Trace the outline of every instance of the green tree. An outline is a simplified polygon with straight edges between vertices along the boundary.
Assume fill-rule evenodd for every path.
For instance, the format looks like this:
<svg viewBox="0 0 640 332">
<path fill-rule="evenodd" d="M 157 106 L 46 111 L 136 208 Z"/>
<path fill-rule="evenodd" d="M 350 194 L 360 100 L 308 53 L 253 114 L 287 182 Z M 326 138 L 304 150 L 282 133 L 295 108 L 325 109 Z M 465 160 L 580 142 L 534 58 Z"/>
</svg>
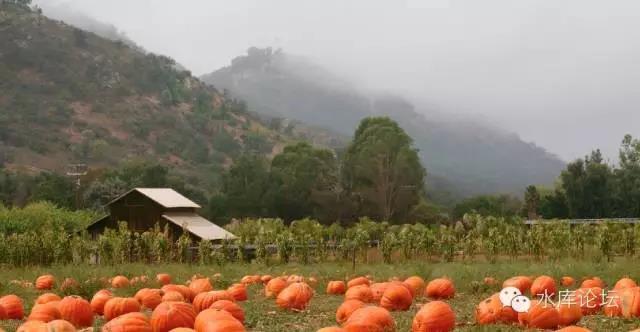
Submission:
<svg viewBox="0 0 640 332">
<path fill-rule="evenodd" d="M 531 185 L 526 188 L 524 197 L 527 216 L 530 219 L 536 219 L 538 214 L 538 209 L 540 201 L 540 196 L 536 187 Z"/>
<path fill-rule="evenodd" d="M 362 120 L 354 135 L 354 140 L 349 146 L 345 155 L 344 165 L 345 185 L 352 193 L 361 199 L 362 205 L 362 213 L 387 220 L 398 220 L 405 219 L 412 207 L 419 202 L 424 186 L 425 170 L 421 164 L 416 150 L 413 146 L 412 140 L 397 123 L 386 117 L 373 117 Z"/>
<path fill-rule="evenodd" d="M 616 215 L 623 217 L 636 217 L 640 216 L 640 140 L 634 138 L 630 135 L 626 135 L 623 140 L 619 154 L 619 168 L 615 170 L 614 174 L 615 178 L 615 197 Z"/>
<path fill-rule="evenodd" d="M 600 150 L 596 150 L 583 159 L 579 159 L 567 165 L 567 168 L 561 174 L 562 184 L 566 197 L 569 217 L 576 218 L 599 218 L 611 216 L 612 210 L 611 208 L 612 198 L 613 175 L 610 166 L 604 163 Z"/>
<path fill-rule="evenodd" d="M 231 168 L 224 174 L 222 184 L 222 195 L 215 196 L 214 202 L 219 203 L 224 203 L 225 207 L 225 211 L 220 211 L 222 204 L 214 204 L 210 205 L 217 210 L 213 212 L 216 217 L 225 212 L 229 217 L 256 217 L 267 216 L 269 213 L 269 209 L 264 200 L 267 191 L 269 179 L 269 174 L 266 161 L 261 157 L 254 155 L 244 155 L 237 159 Z"/>
<path fill-rule="evenodd" d="M 453 213 L 454 220 L 458 220 L 468 213 L 476 213 L 483 216 L 489 216 L 510 218 L 518 215 L 522 208 L 522 204 L 520 200 L 514 197 L 507 195 L 480 195 L 466 199 L 454 206 Z"/>
<path fill-rule="evenodd" d="M 318 198 L 319 194 L 332 191 L 337 183 L 337 161 L 332 151 L 324 149 L 317 149 L 306 143 L 299 143 L 285 147 L 282 153 L 276 156 L 271 162 L 271 176 L 269 198 L 276 214 L 288 221 L 313 216 L 322 208 L 331 208 L 327 206 L 322 207 Z"/>
</svg>

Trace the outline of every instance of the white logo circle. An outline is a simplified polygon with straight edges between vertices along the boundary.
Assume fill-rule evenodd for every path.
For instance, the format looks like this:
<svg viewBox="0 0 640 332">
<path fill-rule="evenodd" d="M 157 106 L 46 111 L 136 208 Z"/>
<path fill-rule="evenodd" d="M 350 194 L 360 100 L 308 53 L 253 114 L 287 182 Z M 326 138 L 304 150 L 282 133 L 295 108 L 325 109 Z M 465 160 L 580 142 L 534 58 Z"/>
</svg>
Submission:
<svg viewBox="0 0 640 332">
<path fill-rule="evenodd" d="M 520 296 L 522 295 L 521 291 L 518 288 L 514 287 L 507 287 L 503 289 L 502 289 L 499 296 L 501 302 L 503 306 L 511 306 L 512 301 L 515 297 Z"/>
<path fill-rule="evenodd" d="M 518 296 L 517 296 L 512 299 L 511 306 L 513 310 L 519 313 L 523 313 L 528 312 L 531 306 L 531 302 L 529 298 L 525 296 L 521 295 L 520 295 Z"/>
</svg>

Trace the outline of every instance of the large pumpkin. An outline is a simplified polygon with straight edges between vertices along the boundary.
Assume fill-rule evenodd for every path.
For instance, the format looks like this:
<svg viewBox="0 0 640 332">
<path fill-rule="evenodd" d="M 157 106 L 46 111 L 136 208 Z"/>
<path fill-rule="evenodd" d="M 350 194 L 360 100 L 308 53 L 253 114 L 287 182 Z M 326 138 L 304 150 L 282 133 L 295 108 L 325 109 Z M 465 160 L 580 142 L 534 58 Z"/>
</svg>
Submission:
<svg viewBox="0 0 640 332">
<path fill-rule="evenodd" d="M 51 293 L 46 293 L 39 295 L 35 302 L 37 304 L 43 304 L 56 301 L 60 301 L 62 299 L 57 294 Z"/>
<path fill-rule="evenodd" d="M 129 286 L 130 284 L 130 282 L 128 278 L 124 276 L 120 275 L 118 275 L 112 279 L 111 284 L 113 288 L 125 288 Z"/>
<path fill-rule="evenodd" d="M 31 310 L 30 314 L 26 320 L 36 320 L 44 322 L 48 322 L 59 319 L 61 318 L 61 314 L 58 308 L 55 304 L 49 303 L 44 304 L 36 304 Z"/>
<path fill-rule="evenodd" d="M 358 285 L 351 287 L 349 287 L 345 293 L 345 301 L 353 299 L 359 300 L 366 303 L 371 302 L 373 298 L 373 294 L 372 291 L 368 285 L 360 284 L 362 285 Z"/>
<path fill-rule="evenodd" d="M 55 277 L 52 275 L 42 275 L 37 278 L 35 282 L 35 288 L 39 290 L 48 290 L 52 289 L 55 283 Z"/>
<path fill-rule="evenodd" d="M 4 307 L 6 314 L 9 319 L 21 320 L 24 316 L 24 307 L 23 302 L 21 298 L 13 294 L 0 297 L 0 306 Z"/>
<path fill-rule="evenodd" d="M 246 331 L 242 323 L 236 319 L 227 311 L 214 309 L 207 309 L 197 314 L 195 321 L 194 328 L 196 332 L 244 332 Z"/>
<path fill-rule="evenodd" d="M 575 301 L 563 301 L 561 298 L 556 307 L 557 312 L 558 310 L 559 316 L 559 326 L 567 326 L 575 324 L 581 320 L 582 316 L 582 312 L 581 307 L 579 302 Z"/>
<path fill-rule="evenodd" d="M 267 282 L 266 286 L 265 287 L 265 296 L 268 297 L 273 297 L 278 295 L 282 290 L 288 286 L 286 279 L 281 277 L 276 277 L 278 278 L 273 278 Z"/>
<path fill-rule="evenodd" d="M 528 312 L 518 314 L 518 319 L 521 325 L 531 328 L 546 329 L 554 329 L 560 324 L 560 317 L 558 312 L 553 305 L 536 300 L 532 300 L 530 308 Z"/>
<path fill-rule="evenodd" d="M 594 277 L 590 278 L 584 279 L 580 286 L 580 288 L 587 288 L 598 287 L 604 289 L 605 287 L 604 281 L 598 277 Z"/>
<path fill-rule="evenodd" d="M 336 312 L 336 321 L 341 324 L 345 322 L 350 317 L 352 313 L 361 308 L 367 306 L 364 302 L 357 300 L 347 300 L 341 304 L 338 308 Z"/>
<path fill-rule="evenodd" d="M 108 321 L 125 314 L 133 312 L 139 312 L 141 309 L 140 303 L 134 298 L 128 297 L 114 297 L 107 301 L 104 307 L 104 318 Z"/>
<path fill-rule="evenodd" d="M 595 286 L 597 287 L 584 288 L 580 288 L 575 291 L 575 295 L 576 301 L 581 307 L 582 313 L 584 315 L 593 315 L 598 313 L 601 309 L 603 303 L 602 292 L 603 292 L 602 288 Z"/>
<path fill-rule="evenodd" d="M 19 326 L 18 327 L 16 331 L 17 332 L 47 332 L 47 325 L 45 322 L 34 320 L 30 320 L 32 321 L 27 321 Z"/>
<path fill-rule="evenodd" d="M 246 301 L 248 298 L 247 289 L 245 285 L 240 283 L 236 283 L 236 284 L 231 285 L 227 290 L 231 295 L 234 299 L 236 301 Z"/>
<path fill-rule="evenodd" d="M 99 315 L 103 315 L 104 313 L 104 307 L 108 300 L 109 300 L 114 297 L 113 296 L 112 292 L 108 290 L 104 289 L 95 293 L 90 303 L 91 309 L 92 307 L 93 312 Z"/>
<path fill-rule="evenodd" d="M 283 309 L 304 310 L 307 306 L 313 295 L 313 291 L 310 286 L 305 283 L 293 283 L 279 293 L 276 299 L 276 304 Z"/>
<path fill-rule="evenodd" d="M 551 297 L 555 296 L 557 292 L 557 287 L 554 279 L 548 276 L 544 275 L 536 278 L 533 282 L 530 289 L 531 295 L 533 297 L 538 298 L 542 296 L 546 296 Z"/>
<path fill-rule="evenodd" d="M 213 303 L 213 304 L 209 307 L 213 309 L 224 310 L 232 314 L 232 316 L 241 322 L 244 323 L 245 314 L 243 309 L 235 302 L 228 300 L 220 300 Z"/>
<path fill-rule="evenodd" d="M 614 290 L 617 290 L 625 288 L 631 288 L 636 287 L 638 286 L 635 281 L 627 277 L 626 277 L 617 281 L 614 287 Z"/>
<path fill-rule="evenodd" d="M 358 309 L 354 312 L 350 316 L 343 326 L 344 330 L 348 332 L 384 332 L 395 331 L 395 322 L 389 311 L 383 308 L 375 306 L 369 306 Z"/>
<path fill-rule="evenodd" d="M 139 312 L 133 312 L 118 317 L 106 323 L 102 328 L 101 332 L 153 332 L 147 316 Z"/>
<path fill-rule="evenodd" d="M 228 292 L 223 290 L 213 291 L 198 294 L 193 301 L 193 305 L 196 312 L 197 313 L 209 308 L 213 303 L 222 300 L 228 300 L 235 301 L 232 295 Z"/>
<path fill-rule="evenodd" d="M 375 303 L 381 302 L 380 301 L 385 291 L 391 284 L 390 282 L 383 282 L 379 283 L 372 283 L 369 287 L 371 291 L 371 298 L 370 302 Z"/>
<path fill-rule="evenodd" d="M 346 290 L 346 286 L 344 282 L 345 281 L 330 281 L 327 285 L 326 293 L 332 295 L 340 295 L 344 294 Z"/>
<path fill-rule="evenodd" d="M 533 282 L 530 277 L 524 276 L 515 276 L 504 281 L 502 287 L 502 288 L 513 287 L 518 288 L 521 292 L 523 294 L 530 290 L 531 286 Z"/>
<path fill-rule="evenodd" d="M 349 288 L 360 285 L 367 285 L 367 287 L 371 283 L 369 279 L 365 277 L 357 277 L 348 281 L 347 286 L 347 288 Z"/>
<path fill-rule="evenodd" d="M 184 285 L 168 284 L 163 286 L 162 285 L 161 289 L 165 294 L 170 291 L 176 291 L 182 294 L 183 298 L 187 301 L 191 302 L 194 300 L 195 296 L 189 287 L 188 287 Z"/>
<path fill-rule="evenodd" d="M 154 332 L 167 332 L 175 328 L 181 327 L 192 328 L 194 325 L 196 314 L 191 304 L 180 302 L 163 302 L 154 309 L 152 313 L 150 323 Z"/>
<path fill-rule="evenodd" d="M 156 281 L 161 285 L 166 285 L 171 283 L 172 281 L 172 279 L 170 275 L 166 273 L 160 273 L 156 275 Z"/>
<path fill-rule="evenodd" d="M 496 293 L 490 297 L 480 302 L 476 308 L 475 315 L 476 322 L 481 325 L 500 323 L 513 323 L 518 321 L 518 314 L 510 307 L 503 305 L 500 299 L 500 294 Z"/>
<path fill-rule="evenodd" d="M 424 287 L 425 287 L 425 282 L 421 277 L 417 276 L 412 276 L 406 279 L 405 279 L 403 283 L 408 287 L 411 292 L 413 297 L 415 297 L 419 295 Z"/>
<path fill-rule="evenodd" d="M 49 332 L 75 332 L 77 331 L 75 327 L 69 322 L 65 320 L 57 319 L 59 320 L 54 320 L 47 323 L 47 328 Z"/>
<path fill-rule="evenodd" d="M 590 332 L 592 331 L 588 329 L 583 327 L 575 326 L 568 326 L 566 327 L 555 331 L 558 332 Z"/>
<path fill-rule="evenodd" d="M 440 278 L 430 281 L 427 285 L 425 291 L 425 296 L 436 299 L 445 299 L 452 298 L 455 294 L 455 289 L 453 284 L 451 280 L 444 278 Z"/>
<path fill-rule="evenodd" d="M 273 276 L 269 275 L 264 275 L 260 277 L 260 281 L 264 284 L 266 285 L 269 281 L 273 279 Z"/>
<path fill-rule="evenodd" d="M 170 302 L 172 301 L 185 302 L 185 299 L 181 293 L 176 291 L 168 291 L 167 293 L 166 291 L 162 297 L 162 302 Z M 194 301 L 195 303 L 195 298 Z"/>
<path fill-rule="evenodd" d="M 5 309 L 1 304 L 0 306 L 0 320 L 4 320 L 8 319 L 8 317 L 7 313 Z"/>
<path fill-rule="evenodd" d="M 210 278 L 200 278 L 192 281 L 191 282 L 188 287 L 194 295 L 195 295 L 213 290 L 213 288 L 210 282 Z"/>
<path fill-rule="evenodd" d="M 615 303 L 619 308 L 620 314 L 618 315 L 628 318 L 640 317 L 640 287 L 635 287 L 633 288 L 625 288 L 620 290 L 616 290 L 615 293 L 611 292 L 612 297 L 617 298 Z M 606 311 L 606 305 L 605 308 Z"/>
<path fill-rule="evenodd" d="M 411 306 L 413 299 L 412 295 L 408 287 L 404 285 L 398 284 L 392 284 L 385 290 L 380 302 L 380 306 L 388 310 L 393 311 L 403 311 L 408 310 Z"/>
<path fill-rule="evenodd" d="M 447 303 L 440 301 L 434 301 L 426 304 L 420 309 L 414 318 L 412 325 L 412 332 L 425 332 L 436 331 L 445 332 L 453 330 L 455 326 L 455 313 Z"/>
<path fill-rule="evenodd" d="M 315 332 L 345 332 L 345 330 L 339 327 L 326 327 L 318 330 Z"/>
<path fill-rule="evenodd" d="M 61 291 L 66 293 L 76 291 L 79 287 L 79 283 L 73 278 L 65 278 L 60 286 Z"/>
<path fill-rule="evenodd" d="M 92 308 L 89 302 L 78 296 L 67 296 L 61 300 L 58 307 L 60 311 L 62 319 L 66 320 L 73 324 L 76 328 L 88 327 L 93 325 L 94 315 Z"/>
<path fill-rule="evenodd" d="M 159 289 L 144 288 L 135 293 L 135 298 L 143 307 L 148 308 L 152 310 L 156 308 L 162 301 L 162 291 Z"/>
</svg>

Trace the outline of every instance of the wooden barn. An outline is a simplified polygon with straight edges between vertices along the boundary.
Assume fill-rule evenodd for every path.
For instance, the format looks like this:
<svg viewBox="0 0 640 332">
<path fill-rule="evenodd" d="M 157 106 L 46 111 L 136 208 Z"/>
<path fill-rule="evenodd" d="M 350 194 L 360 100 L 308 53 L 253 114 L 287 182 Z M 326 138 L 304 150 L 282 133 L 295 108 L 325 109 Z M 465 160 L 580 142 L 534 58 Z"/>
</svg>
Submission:
<svg viewBox="0 0 640 332">
<path fill-rule="evenodd" d="M 170 188 L 134 188 L 107 204 L 109 215 L 102 217 L 88 226 L 88 232 L 95 238 L 107 228 L 116 229 L 120 220 L 128 223 L 129 229 L 135 232 L 142 232 L 150 230 L 158 223 L 164 230 L 165 225 L 169 224 L 170 236 L 175 239 L 179 237 L 185 228 L 194 240 L 211 240 L 236 239 L 234 235 L 217 225 L 197 214 L 197 210 L 202 207 Z"/>
</svg>

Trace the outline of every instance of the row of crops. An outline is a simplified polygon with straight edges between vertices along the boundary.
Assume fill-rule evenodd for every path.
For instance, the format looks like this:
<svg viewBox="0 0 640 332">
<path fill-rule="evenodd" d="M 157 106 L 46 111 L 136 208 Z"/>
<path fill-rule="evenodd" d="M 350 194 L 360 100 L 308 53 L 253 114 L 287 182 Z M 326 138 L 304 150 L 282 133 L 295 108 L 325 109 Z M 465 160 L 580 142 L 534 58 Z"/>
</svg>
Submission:
<svg viewBox="0 0 640 332">
<path fill-rule="evenodd" d="M 491 262 L 508 259 L 558 259 L 569 258 L 595 260 L 609 260 L 618 255 L 633 256 L 640 247 L 640 226 L 619 224 L 581 225 L 572 227 L 568 224 L 561 222 L 530 226 L 498 218 L 467 215 L 463 220 L 452 225 L 427 225 L 419 224 L 393 225 L 364 218 L 349 228 L 335 224 L 326 227 L 311 219 L 295 221 L 288 225 L 277 219 L 253 219 L 233 224 L 227 227 L 240 239 L 216 243 L 205 241 L 196 242 L 184 235 L 172 241 L 167 230 L 159 227 L 142 233 L 131 232 L 123 222 L 118 229 L 108 230 L 96 239 L 91 239 L 87 234 L 66 232 L 63 228 L 45 227 L 38 231 L 10 234 L 0 234 L 0 264 L 10 264 L 15 266 L 79 263 L 118 264 L 130 262 L 159 263 L 177 262 L 182 263 L 223 264 L 234 261 L 253 262 L 270 265 L 293 261 L 306 264 L 330 261 L 343 261 L 355 264 L 421 259 L 442 261 L 486 259 Z"/>
</svg>

